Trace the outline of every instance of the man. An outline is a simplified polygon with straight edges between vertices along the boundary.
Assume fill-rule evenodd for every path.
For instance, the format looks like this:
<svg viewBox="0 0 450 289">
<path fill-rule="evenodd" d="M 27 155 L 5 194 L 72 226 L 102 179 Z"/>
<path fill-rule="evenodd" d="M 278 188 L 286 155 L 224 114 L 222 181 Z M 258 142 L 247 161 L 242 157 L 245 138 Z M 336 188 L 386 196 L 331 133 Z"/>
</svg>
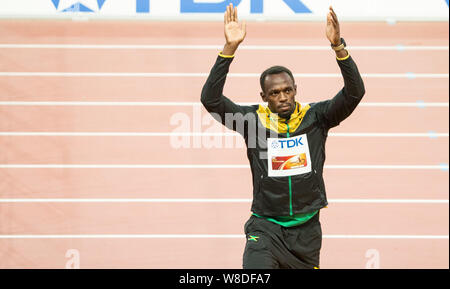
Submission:
<svg viewBox="0 0 450 289">
<path fill-rule="evenodd" d="M 318 211 L 328 205 L 322 173 L 325 159 L 325 142 L 329 129 L 336 126 L 353 112 L 365 93 L 364 85 L 355 63 L 345 48 L 345 41 L 340 37 L 339 22 L 331 6 L 327 19 L 326 35 L 336 53 L 337 62 L 344 79 L 344 88 L 332 99 L 303 106 L 295 100 L 297 89 L 293 75 L 289 69 L 279 66 L 272 67 L 263 72 L 260 79 L 262 100 L 269 105 L 239 106 L 222 94 L 227 74 L 237 48 L 246 36 L 246 24 L 238 22 L 237 9 L 230 4 L 224 16 L 226 44 L 218 57 L 202 90 L 201 102 L 211 114 L 229 128 L 239 132 L 245 139 L 253 180 L 253 192 L 252 215 L 245 225 L 247 241 L 243 257 L 243 269 L 304 268 L 319 268 L 319 258 L 322 240 L 322 234 Z"/>
</svg>

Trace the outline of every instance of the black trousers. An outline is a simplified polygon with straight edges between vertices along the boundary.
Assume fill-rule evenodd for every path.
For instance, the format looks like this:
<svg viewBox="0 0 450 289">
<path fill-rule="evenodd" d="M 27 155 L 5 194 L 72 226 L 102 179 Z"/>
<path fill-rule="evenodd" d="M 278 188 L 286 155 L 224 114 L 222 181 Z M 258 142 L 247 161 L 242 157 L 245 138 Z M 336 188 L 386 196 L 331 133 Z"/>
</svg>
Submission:
<svg viewBox="0 0 450 289">
<path fill-rule="evenodd" d="M 244 228 L 247 240 L 243 257 L 243 269 L 313 269 L 319 267 L 320 252 L 322 241 L 322 235 L 321 226 L 319 220 L 319 213 L 318 213 L 305 223 L 301 225 L 293 227 L 284 227 L 270 221 L 252 215 L 246 223 Z"/>
</svg>

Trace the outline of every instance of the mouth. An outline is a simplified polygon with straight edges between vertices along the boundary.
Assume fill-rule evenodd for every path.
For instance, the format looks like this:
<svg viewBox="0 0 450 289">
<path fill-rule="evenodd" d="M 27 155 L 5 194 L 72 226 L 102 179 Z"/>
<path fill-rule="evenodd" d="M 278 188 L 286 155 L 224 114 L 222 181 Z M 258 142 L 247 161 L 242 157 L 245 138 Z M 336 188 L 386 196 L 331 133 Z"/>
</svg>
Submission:
<svg viewBox="0 0 450 289">
<path fill-rule="evenodd" d="M 278 108 L 280 112 L 286 112 L 290 110 L 291 109 L 291 105 L 289 104 L 283 104 L 285 105 L 280 105 Z"/>
</svg>

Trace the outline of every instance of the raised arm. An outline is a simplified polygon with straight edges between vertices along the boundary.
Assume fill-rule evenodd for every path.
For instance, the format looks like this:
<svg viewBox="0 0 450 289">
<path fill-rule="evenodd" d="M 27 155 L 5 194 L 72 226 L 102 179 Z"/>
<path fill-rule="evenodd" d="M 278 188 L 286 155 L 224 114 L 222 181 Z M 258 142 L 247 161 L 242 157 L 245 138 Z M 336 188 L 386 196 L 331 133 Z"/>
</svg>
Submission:
<svg viewBox="0 0 450 289">
<path fill-rule="evenodd" d="M 223 55 L 234 56 L 235 52 L 240 44 L 242 43 L 245 38 L 246 34 L 246 21 L 239 23 L 238 18 L 238 14 L 237 7 L 233 7 L 232 3 L 227 6 L 227 9 L 224 15 L 224 31 L 226 43 L 222 52 Z"/>
<path fill-rule="evenodd" d="M 331 128 L 337 125 L 351 114 L 360 102 L 365 93 L 365 89 L 364 84 L 355 62 L 345 48 L 341 38 L 339 21 L 331 6 L 327 18 L 327 22 L 326 35 L 336 53 L 336 58 L 344 80 L 344 87 L 333 99 L 319 103 L 318 102 L 319 109 L 322 113 L 327 126 Z"/>
<path fill-rule="evenodd" d="M 217 58 L 216 62 L 211 70 L 207 80 L 203 87 L 201 97 L 201 101 L 205 108 L 215 117 L 220 115 L 220 121 L 225 125 L 225 113 L 239 113 L 244 115 L 251 110 L 251 107 L 238 105 L 223 95 L 223 90 L 230 65 L 234 57 L 235 52 L 246 36 L 246 26 L 245 22 L 239 23 L 237 13 L 237 9 L 230 3 L 224 15 L 224 29 L 226 42 L 222 51 Z M 231 129 L 236 129 L 233 127 L 228 127 Z"/>
<path fill-rule="evenodd" d="M 338 19 L 332 7 L 330 6 L 330 10 L 327 16 L 326 36 L 330 42 L 333 47 L 337 48 L 342 44 L 341 40 L 340 27 Z M 338 59 L 344 58 L 348 55 L 348 51 L 344 49 L 337 49 L 336 51 L 335 49 L 336 55 Z"/>
</svg>

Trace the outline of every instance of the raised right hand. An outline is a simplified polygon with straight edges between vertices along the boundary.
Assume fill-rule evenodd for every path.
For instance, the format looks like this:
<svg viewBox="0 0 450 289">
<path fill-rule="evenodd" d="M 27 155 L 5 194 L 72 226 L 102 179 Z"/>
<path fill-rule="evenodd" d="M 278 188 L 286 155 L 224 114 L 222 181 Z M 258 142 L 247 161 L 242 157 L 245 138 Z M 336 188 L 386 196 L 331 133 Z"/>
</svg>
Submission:
<svg viewBox="0 0 450 289">
<path fill-rule="evenodd" d="M 238 14 L 237 7 L 233 7 L 231 2 L 227 7 L 226 11 L 224 15 L 224 29 L 226 41 L 225 47 L 222 53 L 226 55 L 233 55 L 235 51 L 238 47 L 241 42 L 245 39 L 246 33 L 246 25 L 245 21 L 240 23 L 239 24 L 238 18 Z"/>
</svg>

